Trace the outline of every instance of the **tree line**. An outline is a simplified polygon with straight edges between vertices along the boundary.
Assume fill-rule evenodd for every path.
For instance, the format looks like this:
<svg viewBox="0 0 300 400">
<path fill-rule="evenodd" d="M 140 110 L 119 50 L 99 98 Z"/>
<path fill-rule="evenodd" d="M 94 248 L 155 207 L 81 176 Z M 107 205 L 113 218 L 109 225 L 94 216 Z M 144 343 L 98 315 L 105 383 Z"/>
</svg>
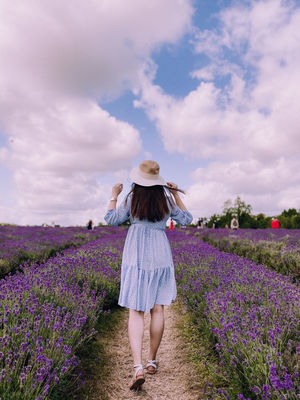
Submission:
<svg viewBox="0 0 300 400">
<path fill-rule="evenodd" d="M 300 209 L 291 208 L 287 210 L 283 210 L 280 215 L 268 216 L 262 213 L 256 215 L 252 214 L 252 207 L 250 204 L 246 204 L 238 195 L 234 201 L 228 200 L 224 203 L 222 214 L 214 214 L 209 218 L 207 226 L 212 227 L 214 222 L 217 221 L 218 226 L 222 228 L 226 228 L 226 225 L 230 227 L 231 218 L 235 217 L 238 219 L 240 228 L 246 228 L 261 229 L 270 228 L 272 219 L 273 217 L 278 218 L 281 228 L 292 229 L 300 229 Z"/>
</svg>

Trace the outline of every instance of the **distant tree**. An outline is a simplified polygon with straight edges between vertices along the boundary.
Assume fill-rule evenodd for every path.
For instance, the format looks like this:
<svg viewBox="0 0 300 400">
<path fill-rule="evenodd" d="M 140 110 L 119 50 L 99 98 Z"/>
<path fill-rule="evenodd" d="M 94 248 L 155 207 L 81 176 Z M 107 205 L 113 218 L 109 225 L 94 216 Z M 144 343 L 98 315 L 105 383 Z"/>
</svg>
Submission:
<svg viewBox="0 0 300 400">
<path fill-rule="evenodd" d="M 298 214 L 293 216 L 292 218 L 293 222 L 293 228 L 296 229 L 300 229 L 300 211 Z"/>
<path fill-rule="evenodd" d="M 218 220 L 218 225 L 223 228 L 227 225 L 230 226 L 231 219 L 235 216 L 239 219 L 239 228 L 248 228 L 261 229 L 270 228 L 271 226 L 272 216 L 265 216 L 262 212 L 256 215 L 252 215 L 252 207 L 240 198 L 238 195 L 234 201 L 228 200 L 224 202 L 222 215 L 214 214 L 209 219 L 208 227 L 212 227 L 213 221 Z M 300 210 L 297 211 L 295 208 L 291 208 L 283 211 L 279 216 L 275 216 L 279 220 L 281 228 L 294 229 L 300 229 Z"/>
<path fill-rule="evenodd" d="M 283 211 L 278 217 L 280 224 L 281 228 L 294 229 L 299 229 L 300 227 L 300 209 L 298 212 L 295 208 L 291 208 Z"/>
<path fill-rule="evenodd" d="M 226 224 L 229 226 L 230 222 L 228 221 L 231 221 L 230 216 L 229 218 L 227 214 L 223 215 L 222 214 L 219 218 L 219 227 L 224 228 L 225 228 Z"/>
<path fill-rule="evenodd" d="M 240 228 L 256 228 L 256 221 L 255 217 L 248 213 L 244 212 L 243 212 L 240 214 L 239 223 Z"/>
<path fill-rule="evenodd" d="M 234 209 L 239 220 L 242 214 L 247 215 L 251 215 L 252 208 L 250 204 L 247 205 L 244 201 L 243 202 L 239 196 L 238 195 L 234 202 Z"/>
<path fill-rule="evenodd" d="M 213 214 L 210 218 L 208 222 L 208 228 L 212 228 L 213 226 L 214 221 L 218 221 L 219 223 L 220 217 L 218 214 Z M 219 225 L 221 228 L 220 222 Z"/>
<path fill-rule="evenodd" d="M 240 228 L 249 228 L 254 227 L 255 223 L 255 218 L 251 214 L 252 208 L 250 204 L 246 204 L 238 195 L 233 203 L 230 199 L 226 201 L 223 206 L 223 214 L 220 220 L 220 226 L 225 227 L 226 223 L 229 227 L 231 220 L 234 216 L 238 218 Z"/>
<path fill-rule="evenodd" d="M 297 210 L 295 208 L 291 208 L 287 210 L 284 210 L 281 214 L 281 216 L 290 217 L 298 214 Z"/>
<path fill-rule="evenodd" d="M 270 227 L 271 223 L 271 221 L 272 217 L 268 217 L 263 214 L 264 213 L 260 213 L 255 216 L 255 220 L 256 222 L 254 227 L 253 225 L 253 228 L 260 229 L 265 229 Z"/>
<path fill-rule="evenodd" d="M 223 215 L 225 215 L 229 213 L 231 214 L 232 212 L 232 200 L 228 199 L 228 200 L 224 202 L 223 209 Z"/>
</svg>

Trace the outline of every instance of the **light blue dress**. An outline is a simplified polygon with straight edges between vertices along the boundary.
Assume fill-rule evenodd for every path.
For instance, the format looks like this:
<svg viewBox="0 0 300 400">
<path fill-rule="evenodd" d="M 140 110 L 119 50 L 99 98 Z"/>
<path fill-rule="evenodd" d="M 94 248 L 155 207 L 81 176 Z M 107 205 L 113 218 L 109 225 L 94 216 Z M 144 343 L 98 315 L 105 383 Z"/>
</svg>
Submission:
<svg viewBox="0 0 300 400">
<path fill-rule="evenodd" d="M 140 220 L 131 216 L 130 211 L 130 200 L 129 198 L 126 206 L 123 202 L 116 210 L 112 209 L 108 210 L 104 218 L 107 223 L 115 226 L 120 224 L 130 218 L 131 225 L 128 231 L 124 247 L 121 268 L 121 284 L 118 305 L 139 311 L 149 312 L 153 308 L 155 304 L 164 305 L 170 305 L 175 300 L 177 291 L 174 270 L 174 266 L 169 242 L 165 233 L 166 223 L 170 216 L 179 224 L 184 225 L 191 224 L 193 217 L 187 210 L 181 210 L 178 206 L 174 206 L 170 213 L 162 220 L 158 222 L 152 222 L 145 220 Z"/>
</svg>

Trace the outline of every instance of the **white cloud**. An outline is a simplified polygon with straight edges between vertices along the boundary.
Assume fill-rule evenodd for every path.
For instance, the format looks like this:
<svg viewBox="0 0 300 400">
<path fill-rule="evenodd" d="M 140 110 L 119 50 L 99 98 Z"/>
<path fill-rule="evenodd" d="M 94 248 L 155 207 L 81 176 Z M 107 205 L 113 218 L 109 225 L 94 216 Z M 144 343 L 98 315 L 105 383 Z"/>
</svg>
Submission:
<svg viewBox="0 0 300 400">
<path fill-rule="evenodd" d="M 195 183 L 189 189 L 186 199 L 186 203 L 195 215 L 209 216 L 216 212 L 221 212 L 225 201 L 229 199 L 233 200 L 238 195 L 248 204 L 252 204 L 254 213 L 263 212 L 269 214 L 275 214 L 284 208 L 299 208 L 300 200 L 300 172 L 298 159 L 290 159 L 280 158 L 275 165 L 265 165 L 257 160 L 222 162 L 214 162 L 205 167 L 198 168 L 193 174 Z"/>
<path fill-rule="evenodd" d="M 45 171 L 53 173 L 59 176 L 65 176 L 69 177 L 79 172 L 92 172 L 103 173 L 107 171 L 115 171 L 130 164 L 130 160 L 135 156 L 140 146 L 139 133 L 130 124 L 117 120 L 93 102 L 76 98 L 60 99 L 59 103 L 57 98 L 49 105 L 44 104 L 38 111 L 31 114 L 19 113 L 19 118 L 7 121 L 7 129 L 15 135 L 10 147 L 12 149 L 11 158 L 12 167 L 19 163 L 28 169 L 41 172 Z"/>
<path fill-rule="evenodd" d="M 140 66 L 151 56 L 151 52 L 166 42 L 175 43 L 189 27 L 193 11 L 189 1 L 173 0 L 130 0 L 126 2 L 119 0 L 76 0 L 72 2 L 63 2 L 56 0 L 46 0 L 42 2 L 30 0 L 13 4 L 10 0 L 1 0 L 0 5 L 0 22 L 1 26 L 0 47 L 0 129 L 11 138 L 8 146 L 0 148 L 0 162 L 14 171 L 14 180 L 20 197 L 14 214 L 22 223 L 41 222 L 50 219 L 60 223 L 75 223 L 96 214 L 102 219 L 108 195 L 107 187 L 100 182 L 106 173 L 115 173 L 116 178 L 124 177 L 141 149 L 139 133 L 132 125 L 118 120 L 99 107 L 98 101 L 119 96 L 124 89 L 136 87 Z M 0 216 L 6 218 L 4 210 Z"/>
<path fill-rule="evenodd" d="M 53 90 L 99 96 L 106 94 L 110 96 L 122 87 L 134 84 L 141 59 L 148 57 L 153 49 L 165 42 L 176 42 L 188 27 L 192 11 L 188 1 L 175 0 L 154 0 L 150 2 L 143 0 L 130 0 L 126 2 L 119 0 L 107 0 L 91 1 L 75 0 L 71 2 L 62 2 L 58 0 L 48 0 L 41 2 L 30 0 L 13 4 L 10 0 L 2 0 L 0 5 L 1 27 L 0 48 L 2 73 L 0 77 L 2 83 L 15 83 L 16 87 L 33 86 L 35 91 L 38 85 L 48 85 Z"/>
<path fill-rule="evenodd" d="M 14 171 L 14 180 L 19 194 L 17 207 L 25 213 L 18 223 L 49 222 L 50 219 L 60 223 L 76 223 L 82 220 L 89 209 L 89 215 L 94 214 L 93 210 L 101 208 L 101 212 L 96 219 L 101 220 L 104 213 L 104 207 L 110 194 L 109 189 L 101 184 L 101 179 L 107 172 L 117 172 L 130 167 L 132 159 L 136 157 L 141 147 L 139 133 L 128 123 L 117 120 L 99 107 L 95 102 L 85 99 L 56 97 L 50 103 L 42 102 L 36 106 L 34 112 L 20 109 L 17 117 L 6 118 L 6 128 L 13 136 L 8 149 L 3 148 L 0 154 L 2 161 Z M 5 213 L 2 218 L 6 217 Z"/>
<path fill-rule="evenodd" d="M 183 98 L 174 98 L 152 83 L 152 77 L 144 73 L 143 84 L 136 106 L 144 108 L 159 130 L 166 149 L 171 152 L 180 152 L 195 158 L 207 159 L 208 166 L 198 170 L 194 175 L 195 183 L 190 189 L 187 201 L 197 214 L 197 200 L 199 205 L 199 210 L 207 210 L 207 213 L 217 209 L 226 200 L 238 194 L 243 194 L 252 201 L 256 211 L 270 209 L 277 212 L 283 208 L 291 206 L 299 208 L 299 196 L 300 176 L 296 171 L 300 171 L 300 137 L 299 133 L 300 115 L 298 108 L 300 100 L 300 9 L 292 1 L 269 0 L 249 1 L 247 6 L 237 4 L 224 10 L 219 14 L 220 26 L 214 30 L 198 31 L 194 40 L 196 52 L 204 53 L 211 59 L 211 63 L 196 71 L 192 71 L 192 76 L 200 80 L 198 87 Z M 225 83 L 221 86 L 220 79 Z M 269 208 L 265 206 L 269 201 Z"/>
</svg>

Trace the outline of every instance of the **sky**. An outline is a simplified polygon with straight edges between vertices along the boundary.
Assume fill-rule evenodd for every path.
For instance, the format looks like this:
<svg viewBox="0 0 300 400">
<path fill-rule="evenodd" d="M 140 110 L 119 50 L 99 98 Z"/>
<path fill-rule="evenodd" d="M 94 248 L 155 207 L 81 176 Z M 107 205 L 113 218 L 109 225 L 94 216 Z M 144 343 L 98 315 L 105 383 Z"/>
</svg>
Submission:
<svg viewBox="0 0 300 400">
<path fill-rule="evenodd" d="M 112 185 L 123 182 L 124 188 L 120 202 L 130 189 L 129 171 L 145 159 L 153 159 L 159 163 L 162 176 L 186 191 L 183 201 L 196 219 L 222 212 L 224 203 L 239 196 L 251 207 L 254 214 L 278 215 L 284 209 L 300 207 L 300 0 L 111 0 L 75 0 L 71 2 L 52 0 L 15 2 L 0 0 L 0 222 L 35 225 L 43 224 L 84 225 L 90 218 L 96 223 L 103 222 Z"/>
</svg>

